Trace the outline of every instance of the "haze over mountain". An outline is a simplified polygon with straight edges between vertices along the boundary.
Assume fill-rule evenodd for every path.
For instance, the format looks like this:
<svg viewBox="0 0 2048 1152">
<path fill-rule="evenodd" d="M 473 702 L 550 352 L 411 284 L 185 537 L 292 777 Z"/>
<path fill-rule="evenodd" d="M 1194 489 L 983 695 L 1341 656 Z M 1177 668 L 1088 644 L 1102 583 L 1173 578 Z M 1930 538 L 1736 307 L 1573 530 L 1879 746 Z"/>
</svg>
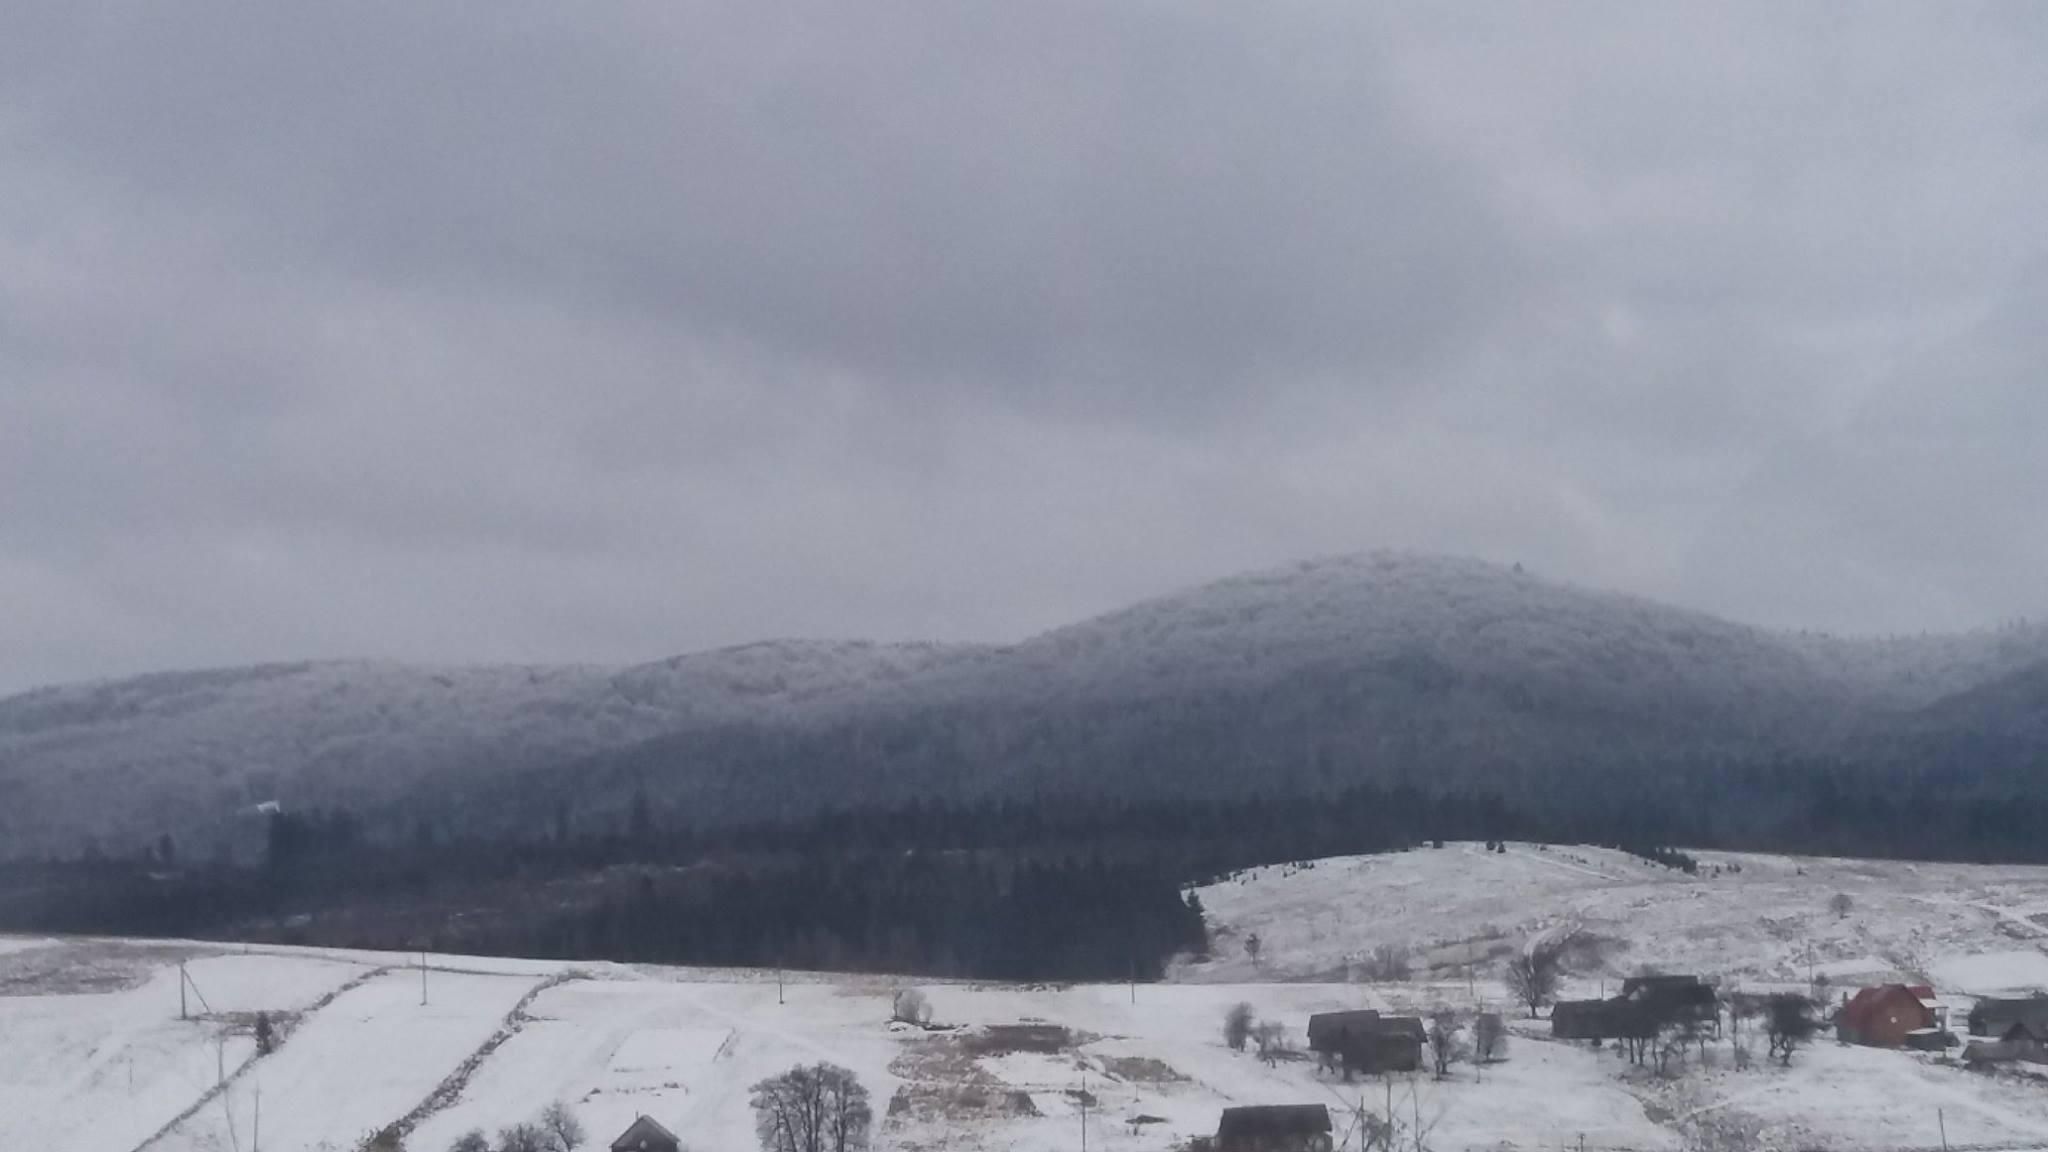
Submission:
<svg viewBox="0 0 2048 1152">
<path fill-rule="evenodd" d="M 1891 748 L 2007 747 L 2008 734 L 2035 747 L 2048 701 L 2048 629 L 2027 625 L 1964 635 L 1861 639 L 1771 632 L 1630 596 L 1582 589 L 1475 560 L 1380 553 L 1322 560 L 1242 576 L 1159 598 L 1007 646 L 776 642 L 698 653 L 648 665 L 431 668 L 372 662 L 278 664 L 47 688 L 0 701 L 0 855 L 128 850 L 167 831 L 191 854 L 231 837 L 240 811 L 270 799 L 292 808 L 343 805 L 395 823 L 419 815 L 450 825 L 533 826 L 549 818 L 617 819 L 636 793 L 692 819 L 709 821 L 884 799 L 1018 795 L 1065 790 L 1110 794 L 1319 789 L 1378 779 L 1530 796 L 1557 780 L 1626 771 L 1648 778 L 1704 761 L 1891 754 Z"/>
</svg>

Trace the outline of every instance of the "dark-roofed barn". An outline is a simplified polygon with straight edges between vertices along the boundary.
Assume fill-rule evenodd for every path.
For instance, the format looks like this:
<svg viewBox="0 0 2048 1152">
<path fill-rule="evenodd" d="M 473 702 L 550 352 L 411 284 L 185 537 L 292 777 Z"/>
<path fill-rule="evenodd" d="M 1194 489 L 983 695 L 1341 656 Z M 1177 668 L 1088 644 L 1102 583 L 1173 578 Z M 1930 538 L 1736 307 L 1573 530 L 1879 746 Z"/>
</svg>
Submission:
<svg viewBox="0 0 2048 1152">
<path fill-rule="evenodd" d="M 1310 1045 L 1325 1070 L 1341 1065 L 1347 1076 L 1353 1073 L 1368 1075 L 1415 1071 L 1421 1067 L 1421 1052 L 1427 1033 L 1419 1017 L 1383 1017 L 1377 1011 L 1361 1010 L 1312 1015 L 1308 1030 Z"/>
<path fill-rule="evenodd" d="M 1310 1017 L 1307 1032 L 1310 1050 L 1317 1055 L 1321 1069 L 1327 1071 L 1335 1069 L 1343 1064 L 1346 1051 L 1358 1044 L 1377 1026 L 1381 1015 L 1373 1009 L 1315 1014 Z"/>
<path fill-rule="evenodd" d="M 2037 996 L 2023 998 L 1985 998 L 1977 1001 L 1968 1015 L 1968 1029 L 1971 1035 L 2001 1039 L 2017 1024 L 2026 1024 L 2031 1031 L 2048 1034 L 2048 996 Z"/>
<path fill-rule="evenodd" d="M 1560 1001 L 1553 1006 L 1550 1017 L 1553 1039 L 1602 1041 L 1616 1034 L 1610 1022 L 1610 1002 L 1602 1000 L 1579 1000 L 1575 1001 Z"/>
<path fill-rule="evenodd" d="M 680 1143 L 677 1137 L 657 1122 L 643 1114 L 638 1117 L 625 1131 L 610 1144 L 611 1152 L 680 1152 Z"/>
<path fill-rule="evenodd" d="M 1327 1108 L 1320 1104 L 1233 1107 L 1225 1109 L 1221 1115 L 1214 1143 L 1215 1152 L 1330 1152 L 1332 1126 Z"/>
<path fill-rule="evenodd" d="M 1630 977 L 1624 980 L 1619 999 L 1638 1007 L 1647 1020 L 1659 1027 L 1687 1022 L 1718 1025 L 1720 1004 L 1716 990 L 1695 974 Z"/>
</svg>

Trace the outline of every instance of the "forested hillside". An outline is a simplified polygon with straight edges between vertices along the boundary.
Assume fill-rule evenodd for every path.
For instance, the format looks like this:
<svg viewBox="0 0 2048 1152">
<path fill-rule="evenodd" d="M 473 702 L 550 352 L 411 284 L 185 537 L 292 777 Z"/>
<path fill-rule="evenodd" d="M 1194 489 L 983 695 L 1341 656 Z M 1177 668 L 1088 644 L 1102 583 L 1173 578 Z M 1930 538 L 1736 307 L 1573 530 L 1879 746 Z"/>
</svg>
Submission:
<svg viewBox="0 0 2048 1152">
<path fill-rule="evenodd" d="M 1938 777 L 1964 798 L 2025 789 L 2041 762 L 2048 633 L 2031 625 L 1961 636 L 1856 639 L 1773 633 L 1623 595 L 1587 591 L 1478 561 L 1374 553 L 1303 564 L 1173 594 L 1005 647 L 770 643 L 631 668 L 418 669 L 384 665 L 314 664 L 160 676 L 32 693 L 0 704 L 0 856 L 125 852 L 168 833 L 191 854 L 252 843 L 246 809 L 273 800 L 288 811 L 343 806 L 381 830 L 425 822 L 482 836 L 618 824 L 641 795 L 666 819 L 701 827 L 739 820 L 799 818 L 822 807 L 1083 794 L 1138 799 L 1169 792 L 1225 798 L 1250 793 L 1318 794 L 1366 783 L 1487 793 L 1544 818 L 1687 796 L 1726 823 L 1743 803 L 1783 827 L 1787 802 L 1741 782 L 1808 764 L 1896 788 Z"/>
</svg>

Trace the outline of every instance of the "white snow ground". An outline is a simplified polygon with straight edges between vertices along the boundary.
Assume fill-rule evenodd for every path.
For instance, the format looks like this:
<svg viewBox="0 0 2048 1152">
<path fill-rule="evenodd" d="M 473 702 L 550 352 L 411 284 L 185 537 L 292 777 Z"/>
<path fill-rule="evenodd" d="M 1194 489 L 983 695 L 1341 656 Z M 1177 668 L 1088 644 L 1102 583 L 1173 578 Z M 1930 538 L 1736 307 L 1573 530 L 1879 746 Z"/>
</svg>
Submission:
<svg viewBox="0 0 2048 1152">
<path fill-rule="evenodd" d="M 1469 965 L 1491 973 L 1532 935 L 1570 923 L 1601 942 L 1601 962 L 1586 971 L 1588 983 L 1621 978 L 1644 967 L 1699 972 L 1740 984 L 1806 984 L 1817 974 L 1846 987 L 1888 978 L 1931 979 L 1950 992 L 1973 995 L 2048 985 L 2048 926 L 2031 918 L 2048 906 L 2048 868 L 1959 865 L 1700 853 L 1697 877 L 1606 849 L 1509 844 L 1505 853 L 1489 853 L 1479 844 L 1454 844 L 1438 849 L 1265 867 L 1198 890 L 1218 929 L 1214 960 L 1181 966 L 1180 979 L 1346 979 L 1379 944 L 1411 948 L 1425 971 L 1461 979 Z M 1261 962 L 1254 966 L 1242 944 L 1254 932 L 1262 941 Z M 1850 897 L 1850 911 L 1838 917 L 1827 905 L 1837 893 Z"/>
<path fill-rule="evenodd" d="M 1506 1062 L 1432 1079 L 1342 1084 L 1295 1060 L 1268 1066 L 1221 1043 L 1221 1015 L 1241 999 L 1300 1038 L 1309 1013 L 1340 1007 L 1502 1006 L 1497 965 L 1536 935 L 1572 923 L 1607 941 L 1582 980 L 1588 991 L 1646 964 L 1694 970 L 1751 987 L 1806 984 L 1808 961 L 1841 984 L 1889 975 L 1931 975 L 1951 997 L 2048 984 L 2048 933 L 2031 918 L 2048 904 L 2048 870 L 1713 856 L 1699 879 L 1597 849 L 1445 849 L 1263 869 L 1201 889 L 1219 940 L 1215 959 L 1179 965 L 1173 984 L 1057 987 L 926 984 L 939 1031 L 888 1023 L 894 980 L 806 975 L 782 991 L 767 974 L 431 956 L 423 1007 L 417 957 L 296 949 L 224 953 L 218 945 L 62 941 L 0 947 L 0 1149 L 46 1152 L 203 1152 L 252 1150 L 259 1091 L 265 1152 L 351 1149 L 371 1129 L 418 1113 L 407 1147 L 439 1152 L 470 1127 L 494 1132 L 561 1098 L 580 1113 L 599 1148 L 642 1111 L 658 1118 L 700 1152 L 753 1147 L 749 1086 L 794 1063 L 827 1060 L 852 1068 L 874 1096 L 878 1148 L 1071 1150 L 1083 1129 L 1098 1152 L 1162 1152 L 1212 1128 L 1229 1104 L 1317 1101 L 1420 1117 L 1435 1149 L 1684 1149 L 1710 1138 L 1768 1148 L 1905 1149 L 1953 1146 L 2048 1149 L 2048 1082 L 2021 1075 L 1981 1076 L 1931 1056 L 1813 1044 L 1786 1067 L 1733 1068 L 1728 1048 L 1663 1080 L 1607 1051 L 1547 1041 L 1545 1023 L 1518 1019 Z M 1426 963 L 1410 982 L 1346 983 L 1357 958 L 1383 942 L 1413 947 Z M 248 1015 L 264 1008 L 291 1024 L 279 1052 L 254 1060 Z M 1069 1039 L 1049 1047 L 1005 1041 L 1001 1025 L 1062 1025 Z M 182 959 L 207 1006 L 179 1021 L 177 964 Z M 1265 944 L 1255 969 L 1241 945 L 1255 931 Z M 1825 907 L 1837 891 L 1852 897 L 1846 917 Z M 207 1090 L 248 1061 L 223 1096 Z"/>
</svg>

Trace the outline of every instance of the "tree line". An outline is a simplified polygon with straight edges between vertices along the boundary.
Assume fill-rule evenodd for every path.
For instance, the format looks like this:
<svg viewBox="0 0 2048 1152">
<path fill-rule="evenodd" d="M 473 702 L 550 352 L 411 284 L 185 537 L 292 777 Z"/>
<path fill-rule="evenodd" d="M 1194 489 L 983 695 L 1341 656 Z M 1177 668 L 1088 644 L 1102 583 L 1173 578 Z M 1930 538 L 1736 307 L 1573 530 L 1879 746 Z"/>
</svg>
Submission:
<svg viewBox="0 0 2048 1152">
<path fill-rule="evenodd" d="M 627 819 L 607 825 L 551 820 L 519 836 L 456 835 L 427 824 L 403 830 L 342 811 L 274 814 L 259 862 L 177 864 L 155 846 L 132 857 L 20 863 L 0 868 L 0 924 L 18 930 L 265 939 L 328 945 L 716 965 L 781 966 L 1024 980 L 1153 979 L 1173 955 L 1206 947 L 1201 910 L 1190 885 L 1247 866 L 1312 856 L 1387 851 L 1419 842 L 1418 830 L 1453 839 L 1514 835 L 1524 830 L 1514 815 L 1490 799 L 1361 786 L 1336 796 L 1103 802 L 1073 797 L 829 810 L 801 818 L 699 828 L 671 820 L 637 799 Z"/>
<path fill-rule="evenodd" d="M 1174 954 L 1203 948 L 1201 917 L 1187 889 L 1245 867 L 1329 856 L 1385 852 L 1448 839 L 1611 844 L 1666 866 L 1691 870 L 1697 861 L 1671 846 L 1964 861 L 2048 862 L 2048 842 L 2033 834 L 2048 816 L 2048 800 L 2026 790 L 1945 789 L 1934 774 L 1886 774 L 1843 763 L 1785 762 L 1698 765 L 1654 774 L 1589 770 L 1570 794 L 1543 805 L 1514 805 L 1493 794 L 1430 790 L 1410 784 L 1358 785 L 1334 791 L 1142 798 L 1080 795 L 844 806 L 742 822 L 701 824 L 636 788 L 621 813 L 579 813 L 562 803 L 508 829 L 385 812 L 281 812 L 269 817 L 259 849 L 246 857 L 182 854 L 165 837 L 126 855 L 0 863 L 0 929 L 270 940 L 371 948 L 404 948 L 689 964 L 807 967 L 1026 980 L 1151 978 Z"/>
</svg>

